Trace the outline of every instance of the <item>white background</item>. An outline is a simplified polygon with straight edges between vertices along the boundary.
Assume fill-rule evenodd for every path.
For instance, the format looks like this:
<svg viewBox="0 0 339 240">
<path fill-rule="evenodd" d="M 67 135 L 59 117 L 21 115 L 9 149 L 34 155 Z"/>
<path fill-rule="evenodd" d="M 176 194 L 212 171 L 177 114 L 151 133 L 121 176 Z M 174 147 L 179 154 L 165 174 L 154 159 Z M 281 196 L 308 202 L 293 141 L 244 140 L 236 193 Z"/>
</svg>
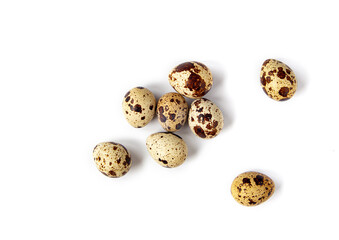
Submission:
<svg viewBox="0 0 339 240">
<path fill-rule="evenodd" d="M 0 0 L 0 157 L 0 239 L 276 239 L 338 239 L 339 130 L 338 104 L 339 82 L 338 60 L 339 50 L 337 1 L 197 1 L 81 1 L 69 0 L 47 1 L 33 1 Z M 211 140 L 200 139 L 192 134 L 187 125 L 178 133 L 188 143 L 189 157 L 183 165 L 174 169 L 163 168 L 152 160 L 145 147 L 146 136 L 162 130 L 156 119 L 142 129 L 134 129 L 125 121 L 121 108 L 123 97 L 128 90 L 137 86 L 148 87 L 158 99 L 162 94 L 173 91 L 167 80 L 168 73 L 176 65 L 189 60 L 201 61 L 210 68 L 214 77 L 214 86 L 206 96 L 221 108 L 225 117 L 225 127 L 219 136 Z M 261 65 L 266 58 L 276 58 L 290 66 L 297 76 L 299 87 L 294 97 L 287 102 L 276 102 L 268 98 L 261 89 L 259 75 Z M 239 173 L 254 170 L 267 174 L 274 180 L 277 188 L 271 199 L 257 207 L 245 207 L 235 202 L 230 193 L 231 182 Z M 101 141 L 115 141 L 125 145 L 132 155 L 133 164 L 129 173 L 120 179 L 108 179 L 96 169 L 92 156 L 93 147 Z"/>
</svg>

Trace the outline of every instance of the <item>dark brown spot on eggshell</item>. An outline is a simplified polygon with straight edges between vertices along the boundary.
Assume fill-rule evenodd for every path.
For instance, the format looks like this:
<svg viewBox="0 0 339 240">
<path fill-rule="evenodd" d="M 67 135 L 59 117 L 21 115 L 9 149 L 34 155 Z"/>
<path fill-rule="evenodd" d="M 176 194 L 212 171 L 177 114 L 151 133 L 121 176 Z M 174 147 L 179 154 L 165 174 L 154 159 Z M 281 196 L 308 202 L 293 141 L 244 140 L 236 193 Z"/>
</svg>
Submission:
<svg viewBox="0 0 339 240">
<path fill-rule="evenodd" d="M 177 114 L 173 114 L 169 113 L 169 119 L 173 121 L 175 119 L 176 115 Z"/>
<path fill-rule="evenodd" d="M 128 102 L 130 100 L 130 96 L 129 96 L 125 98 L 125 102 Z"/>
<path fill-rule="evenodd" d="M 210 136 L 215 136 L 217 132 L 217 129 L 213 129 L 213 130 L 207 132 L 206 134 Z"/>
<path fill-rule="evenodd" d="M 284 72 L 282 67 L 279 67 L 278 70 L 277 76 L 282 79 L 284 79 L 286 77 L 286 73 Z"/>
<path fill-rule="evenodd" d="M 287 87 L 283 87 L 279 90 L 279 94 L 284 97 L 288 97 L 287 96 L 289 92 L 289 88 Z"/>
<path fill-rule="evenodd" d="M 126 98 L 130 93 L 130 91 L 128 91 L 125 95 L 124 97 Z"/>
<path fill-rule="evenodd" d="M 131 162 L 131 158 L 127 155 L 126 154 L 125 161 L 126 161 L 129 166 Z"/>
<path fill-rule="evenodd" d="M 141 105 L 137 104 L 136 104 L 133 109 L 136 113 L 137 112 L 142 113 L 142 109 Z"/>
<path fill-rule="evenodd" d="M 268 59 L 264 61 L 263 66 L 266 66 L 270 61 L 270 59 Z"/>
<path fill-rule="evenodd" d="M 253 179 L 256 185 L 262 186 L 263 184 L 263 180 L 264 180 L 263 176 L 259 175 L 258 175 Z"/>
<path fill-rule="evenodd" d="M 151 110 L 153 110 L 153 106 L 154 107 L 152 104 L 149 108 Z"/>
<path fill-rule="evenodd" d="M 206 138 L 206 135 L 203 129 L 199 126 L 195 126 L 194 129 L 195 133 L 200 137 L 202 138 Z"/>
<path fill-rule="evenodd" d="M 168 161 L 164 160 L 163 160 L 159 158 L 158 160 L 163 163 L 166 164 L 168 164 Z"/>
<path fill-rule="evenodd" d="M 261 78 L 261 84 L 264 86 L 266 86 L 266 79 L 265 75 L 266 77 L 266 72 L 263 72 L 263 74 Z"/>
<path fill-rule="evenodd" d="M 195 62 L 198 66 L 199 65 L 207 71 L 208 71 L 208 70 L 207 66 L 202 63 L 194 61 L 194 64 Z"/>
<path fill-rule="evenodd" d="M 167 118 L 163 115 L 164 111 L 163 107 L 161 107 L 163 106 L 159 107 L 158 111 L 159 109 L 159 117 L 161 122 L 166 122 Z"/>
<path fill-rule="evenodd" d="M 251 182 L 249 178 L 243 178 L 243 183 L 246 184 L 250 184 L 251 186 Z"/>
<path fill-rule="evenodd" d="M 272 81 L 270 76 L 267 76 L 266 79 L 266 83 L 270 83 Z"/>
<path fill-rule="evenodd" d="M 175 126 L 176 130 L 178 130 L 183 126 L 179 123 L 175 125 L 177 126 L 176 127 Z"/>
<path fill-rule="evenodd" d="M 293 84 L 293 82 L 290 76 L 287 75 L 286 79 L 291 83 L 292 86 Z"/>
<path fill-rule="evenodd" d="M 188 71 L 195 67 L 193 63 L 189 62 L 184 62 L 186 63 L 183 63 L 177 66 L 174 70 L 176 72 Z"/>
<path fill-rule="evenodd" d="M 200 75 L 197 74 L 193 72 L 191 72 L 191 73 L 185 84 L 185 87 L 189 89 L 190 91 L 194 91 L 196 95 L 201 94 L 202 94 L 201 97 L 205 90 L 206 85 L 204 80 L 202 79 L 201 79 Z"/>
</svg>

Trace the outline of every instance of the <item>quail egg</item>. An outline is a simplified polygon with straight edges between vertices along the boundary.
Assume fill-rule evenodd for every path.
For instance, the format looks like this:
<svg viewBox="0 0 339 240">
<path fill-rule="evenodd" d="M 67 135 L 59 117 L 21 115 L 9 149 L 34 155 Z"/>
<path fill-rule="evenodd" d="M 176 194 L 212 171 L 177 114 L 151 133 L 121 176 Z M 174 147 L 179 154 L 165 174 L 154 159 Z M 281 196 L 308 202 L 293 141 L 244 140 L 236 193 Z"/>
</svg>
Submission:
<svg viewBox="0 0 339 240">
<path fill-rule="evenodd" d="M 271 98 L 278 101 L 284 101 L 289 99 L 295 94 L 297 87 L 297 81 L 294 73 L 291 68 L 282 62 L 274 59 L 267 59 L 263 64 L 261 70 L 260 77 L 261 81 L 261 85 L 265 93 Z"/>
<path fill-rule="evenodd" d="M 187 118 L 188 112 L 188 105 L 185 100 L 183 96 L 177 93 L 172 92 L 164 95 L 159 99 L 157 106 L 157 112 L 158 120 L 161 125 L 166 131 L 173 132 L 180 130 L 185 123 Z"/>
<path fill-rule="evenodd" d="M 191 107 L 189 113 L 188 120 L 189 126 L 193 133 L 201 138 L 206 139 L 214 138 L 219 134 L 222 129 L 224 124 L 222 111 L 211 101 L 207 99 L 203 98 L 202 99 L 198 99 L 192 102 Z"/>
<path fill-rule="evenodd" d="M 211 88 L 213 84 L 213 80 L 211 72 L 204 64 L 197 62 L 186 62 L 179 65 L 172 70 L 169 75 L 169 81 L 172 87 L 179 93 L 189 98 L 197 99 L 203 97 L 207 93 L 208 93 Z"/>
<path fill-rule="evenodd" d="M 103 142 L 95 146 L 93 153 L 94 161 L 99 171 L 105 175 L 109 177 L 116 178 L 120 177 L 126 174 L 129 170 L 131 166 L 132 161 L 130 155 L 127 150 L 123 145 L 117 143 L 111 142 Z"/>
<path fill-rule="evenodd" d="M 260 204 L 266 201 L 274 193 L 275 187 L 273 180 L 264 174 L 257 172 L 246 172 L 237 176 L 234 180 L 231 187 L 231 191 L 232 195 L 237 202 L 243 205 L 248 206 L 255 206 Z"/>
<path fill-rule="evenodd" d="M 132 89 L 125 94 L 124 99 L 122 105 L 123 112 L 126 119 L 130 125 L 136 128 L 140 128 L 146 126 L 153 118 L 155 114 L 156 104 L 156 100 L 152 92 L 146 88 L 142 87 L 137 87 Z"/>
<path fill-rule="evenodd" d="M 176 167 L 180 165 L 184 162 L 187 157 L 188 153 L 187 146 L 183 139 L 177 135 L 169 132 L 162 133 L 156 133 L 151 135 L 147 138 L 146 143 L 147 149 L 153 159 L 158 163 L 163 166 L 168 168 L 172 168 Z"/>
</svg>

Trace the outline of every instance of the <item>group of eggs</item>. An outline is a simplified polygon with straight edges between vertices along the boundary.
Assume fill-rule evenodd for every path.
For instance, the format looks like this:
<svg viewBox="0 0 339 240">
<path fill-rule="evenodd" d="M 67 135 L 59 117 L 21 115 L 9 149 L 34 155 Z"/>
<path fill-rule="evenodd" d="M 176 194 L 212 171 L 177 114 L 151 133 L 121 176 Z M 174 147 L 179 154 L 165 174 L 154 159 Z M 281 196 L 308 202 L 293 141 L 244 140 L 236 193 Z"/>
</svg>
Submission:
<svg viewBox="0 0 339 240">
<path fill-rule="evenodd" d="M 125 94 L 122 105 L 124 115 L 129 124 L 136 128 L 145 127 L 156 115 L 160 124 L 166 132 L 155 133 L 149 136 L 146 141 L 147 150 L 153 159 L 164 167 L 172 168 L 181 165 L 187 157 L 188 153 L 187 145 L 181 137 L 173 133 L 181 129 L 187 121 L 190 128 L 195 135 L 204 139 L 208 139 L 216 137 L 222 129 L 224 124 L 222 112 L 214 102 L 202 97 L 211 89 L 213 82 L 211 71 L 203 64 L 198 62 L 185 62 L 174 68 L 169 75 L 169 82 L 176 91 L 164 94 L 157 102 L 152 92 L 146 88 L 142 87 L 133 88 Z M 270 98 L 279 101 L 287 100 L 294 95 L 297 85 L 294 73 L 286 64 L 274 59 L 268 59 L 262 65 L 260 77 L 263 90 Z M 266 175 L 256 172 L 246 172 L 237 176 L 232 183 L 231 190 L 232 195 L 236 201 L 245 206 L 255 206 L 265 201 L 273 194 L 275 187 L 274 182 Z M 132 163 L 130 155 L 126 148 L 122 144 L 111 142 L 103 142 L 95 146 L 93 153 L 95 163 L 99 171 L 105 175 L 114 178 L 124 176 L 129 170 Z M 183 96 L 194 99 L 190 107 Z"/>
</svg>

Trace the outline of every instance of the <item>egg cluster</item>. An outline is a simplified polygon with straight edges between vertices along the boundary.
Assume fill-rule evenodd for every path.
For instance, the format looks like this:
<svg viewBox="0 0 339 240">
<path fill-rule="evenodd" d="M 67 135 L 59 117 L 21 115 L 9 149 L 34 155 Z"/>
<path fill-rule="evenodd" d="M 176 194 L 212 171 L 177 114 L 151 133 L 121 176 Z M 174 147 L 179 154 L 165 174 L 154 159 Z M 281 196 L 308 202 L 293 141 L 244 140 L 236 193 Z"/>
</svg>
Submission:
<svg viewBox="0 0 339 240">
<path fill-rule="evenodd" d="M 213 85 L 212 73 L 206 65 L 193 61 L 183 63 L 173 68 L 168 77 L 170 84 L 176 92 L 167 93 L 160 97 L 158 102 L 150 90 L 144 87 L 136 87 L 130 90 L 125 94 L 122 104 L 123 113 L 128 123 L 135 128 L 141 128 L 145 126 L 157 115 L 158 122 L 165 131 L 151 134 L 146 140 L 146 147 L 151 157 L 159 164 L 164 167 L 173 168 L 183 164 L 188 155 L 188 149 L 184 140 L 174 132 L 181 130 L 187 121 L 193 134 L 203 139 L 210 139 L 219 135 L 224 125 L 224 120 L 222 112 L 218 106 L 212 101 L 203 97 L 210 91 Z M 289 100 L 295 93 L 297 86 L 296 78 L 291 68 L 278 60 L 268 59 L 263 63 L 260 74 L 261 85 L 265 93 L 271 98 L 278 101 Z M 255 206 L 265 201 L 274 193 L 275 187 L 274 182 L 267 176 L 258 172 L 246 172 L 237 176 L 232 183 L 231 190 L 232 195 L 236 201 L 245 206 Z M 121 177 L 128 172 L 132 164 L 131 156 L 123 145 L 111 142 L 104 142 L 99 144 L 94 148 L 93 155 L 98 170 L 108 177 Z M 194 99 L 190 106 L 184 97 Z"/>
</svg>

